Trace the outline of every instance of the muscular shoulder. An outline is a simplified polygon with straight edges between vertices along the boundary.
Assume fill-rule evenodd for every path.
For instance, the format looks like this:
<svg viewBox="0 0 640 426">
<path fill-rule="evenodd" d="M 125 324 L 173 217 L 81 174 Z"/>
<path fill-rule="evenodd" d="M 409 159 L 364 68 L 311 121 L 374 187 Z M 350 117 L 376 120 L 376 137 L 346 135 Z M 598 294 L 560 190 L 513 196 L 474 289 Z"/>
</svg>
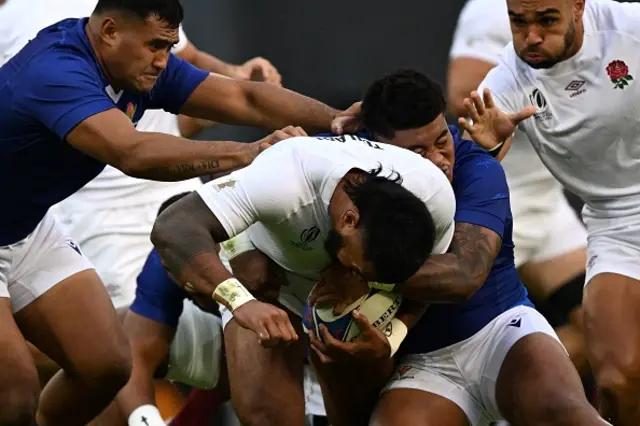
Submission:
<svg viewBox="0 0 640 426">
<path fill-rule="evenodd" d="M 504 171 L 499 161 L 492 157 L 484 150 L 477 146 L 474 142 L 467 140 L 460 140 L 456 142 L 455 158 L 454 179 L 453 183 L 457 198 L 461 194 L 465 194 L 468 188 L 472 185 L 482 189 L 482 192 L 503 193 L 508 188 Z"/>
</svg>

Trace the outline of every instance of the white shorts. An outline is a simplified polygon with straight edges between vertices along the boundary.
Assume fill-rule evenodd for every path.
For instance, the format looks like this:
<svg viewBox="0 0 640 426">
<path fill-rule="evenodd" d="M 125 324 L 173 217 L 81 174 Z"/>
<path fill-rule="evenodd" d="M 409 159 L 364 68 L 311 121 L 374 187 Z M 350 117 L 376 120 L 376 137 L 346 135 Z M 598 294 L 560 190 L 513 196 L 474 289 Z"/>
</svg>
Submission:
<svg viewBox="0 0 640 426">
<path fill-rule="evenodd" d="M 116 308 L 128 307 L 135 298 L 136 280 L 153 246 L 150 240 L 150 234 L 157 215 L 158 203 L 151 203 L 138 206 L 119 209 L 99 209 L 87 211 L 69 211 L 64 204 L 57 205 L 54 212 L 67 233 L 77 241 L 83 252 L 95 266 Z"/>
<path fill-rule="evenodd" d="M 498 316 L 475 335 L 466 340 L 430 353 L 407 355 L 400 360 L 395 372 L 383 392 L 393 389 L 404 388 L 415 389 L 439 395 L 455 403 L 465 412 L 472 426 L 486 426 L 492 422 L 504 419 L 498 408 L 495 396 L 496 381 L 506 355 L 518 340 L 528 335 L 539 332 L 546 334 L 559 341 L 553 329 L 542 315 L 530 307 L 518 306 Z"/>
<path fill-rule="evenodd" d="M 202 310 L 189 300 L 185 300 L 183 304 L 183 311 L 180 317 L 175 335 L 170 350 L 169 370 L 165 379 L 186 384 L 199 389 L 211 389 L 216 387 L 220 376 L 223 345 L 223 339 L 221 319 L 215 315 Z"/>
<path fill-rule="evenodd" d="M 585 283 L 589 283 L 592 278 L 601 273 L 613 273 L 626 276 L 640 281 L 640 214 L 623 218 L 599 218 L 591 213 L 589 208 L 585 208 L 583 213 L 588 232 L 587 263 Z"/>
<path fill-rule="evenodd" d="M 52 214 L 47 213 L 43 219 L 32 233 L 24 239 L 14 244 L 0 247 L 0 297 L 10 298 L 13 312 L 18 312 L 64 279 L 84 270 L 93 269 L 93 265 L 83 255 L 74 241 L 64 233 Z"/>
<path fill-rule="evenodd" d="M 530 192 L 515 188 L 511 192 L 512 205 L 519 207 L 514 208 L 513 227 L 513 233 L 515 265 L 518 268 L 527 263 L 537 263 L 550 260 L 575 250 L 586 247 L 587 243 L 587 232 L 585 226 L 562 193 L 552 198 L 554 204 L 550 210 L 547 206 L 543 209 L 527 208 L 527 202 L 525 197 L 536 197 Z"/>
</svg>

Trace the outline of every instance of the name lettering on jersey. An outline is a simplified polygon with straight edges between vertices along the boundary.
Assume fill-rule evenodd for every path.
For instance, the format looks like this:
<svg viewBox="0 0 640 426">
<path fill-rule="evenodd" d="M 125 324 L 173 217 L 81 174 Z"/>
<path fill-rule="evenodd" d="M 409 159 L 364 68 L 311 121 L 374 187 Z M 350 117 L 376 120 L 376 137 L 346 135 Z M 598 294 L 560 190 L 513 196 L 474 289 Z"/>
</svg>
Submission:
<svg viewBox="0 0 640 426">
<path fill-rule="evenodd" d="M 586 92 L 586 88 L 583 88 L 585 81 L 581 80 L 573 80 L 565 87 L 565 91 L 574 92 L 568 97 L 573 98 L 582 94 Z"/>
<path fill-rule="evenodd" d="M 552 117 L 551 113 L 547 111 L 548 107 L 548 104 L 545 97 L 539 89 L 534 89 L 529 96 L 530 103 L 537 108 L 536 112 L 534 116 L 536 120 L 545 121 L 550 120 Z"/>
<path fill-rule="evenodd" d="M 348 140 L 358 141 L 363 143 L 372 148 L 382 150 L 384 149 L 378 144 L 374 142 L 356 135 L 341 135 L 339 136 L 321 136 L 316 138 L 323 140 L 334 141 L 344 143 Z"/>
<path fill-rule="evenodd" d="M 610 62 L 606 68 L 606 71 L 611 81 L 614 85 L 614 89 L 624 89 L 633 79 L 632 75 L 630 75 L 628 67 L 624 61 L 619 60 L 615 60 Z"/>
<path fill-rule="evenodd" d="M 289 241 L 293 246 L 304 251 L 309 251 L 314 249 L 311 245 L 319 236 L 321 232 L 317 226 L 313 226 L 303 230 L 300 234 L 298 241 Z"/>
</svg>

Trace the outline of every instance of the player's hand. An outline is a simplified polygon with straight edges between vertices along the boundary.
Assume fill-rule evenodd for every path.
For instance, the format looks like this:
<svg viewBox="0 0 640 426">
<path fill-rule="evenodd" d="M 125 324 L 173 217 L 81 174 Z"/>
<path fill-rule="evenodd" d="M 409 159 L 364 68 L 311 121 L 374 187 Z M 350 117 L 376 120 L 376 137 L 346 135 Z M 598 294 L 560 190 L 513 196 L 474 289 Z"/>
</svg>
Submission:
<svg viewBox="0 0 640 426">
<path fill-rule="evenodd" d="M 240 306 L 233 311 L 233 319 L 242 327 L 253 331 L 257 334 L 260 344 L 265 347 L 272 347 L 281 342 L 288 343 L 298 340 L 297 334 L 290 321 L 288 314 L 283 310 L 273 305 L 256 300 L 252 300 Z"/>
<path fill-rule="evenodd" d="M 277 143 L 283 140 L 294 137 L 303 136 L 307 136 L 307 133 L 301 127 L 295 126 L 288 126 L 284 128 L 276 131 L 259 141 L 248 144 L 248 150 L 249 158 L 245 161 L 248 166 L 260 153 Z"/>
<path fill-rule="evenodd" d="M 236 66 L 233 72 L 233 77 L 242 80 L 248 80 L 265 82 L 281 86 L 282 82 L 282 77 L 274 65 L 266 59 L 261 57 L 256 57 L 245 62 L 244 64 Z"/>
<path fill-rule="evenodd" d="M 356 102 L 347 109 L 336 116 L 332 122 L 331 127 L 332 133 L 339 135 L 351 133 L 355 133 L 362 129 L 361 110 L 362 102 Z"/>
<path fill-rule="evenodd" d="M 233 271 L 234 276 L 241 281 L 254 297 L 262 301 L 276 301 L 279 295 L 281 286 L 287 286 L 288 282 L 283 269 L 258 249 L 245 252 L 235 257 L 229 262 Z"/>
<path fill-rule="evenodd" d="M 490 90 L 486 88 L 483 93 L 483 100 L 477 91 L 472 92 L 470 98 L 466 98 L 463 103 L 467 111 L 467 116 L 471 118 L 472 122 L 464 118 L 459 118 L 459 123 L 469 134 L 474 141 L 482 147 L 488 150 L 505 141 L 512 136 L 520 122 L 534 115 L 536 111 L 535 107 L 531 105 L 515 113 L 504 113 L 494 103 Z"/>
<path fill-rule="evenodd" d="M 311 306 L 316 305 L 333 305 L 333 311 L 334 315 L 341 315 L 347 307 L 369 291 L 368 283 L 359 275 L 340 264 L 336 263 L 331 266 L 322 272 L 320 280 L 312 289 L 308 302 Z"/>
<path fill-rule="evenodd" d="M 321 341 L 311 330 L 309 333 L 311 347 L 323 364 L 339 363 L 341 364 L 359 362 L 376 362 L 390 357 L 391 352 L 391 348 L 388 340 L 382 331 L 372 326 L 365 316 L 356 311 L 352 314 L 356 324 L 361 332 L 353 342 L 343 342 L 334 338 L 324 325 L 319 326 L 322 339 Z"/>
</svg>

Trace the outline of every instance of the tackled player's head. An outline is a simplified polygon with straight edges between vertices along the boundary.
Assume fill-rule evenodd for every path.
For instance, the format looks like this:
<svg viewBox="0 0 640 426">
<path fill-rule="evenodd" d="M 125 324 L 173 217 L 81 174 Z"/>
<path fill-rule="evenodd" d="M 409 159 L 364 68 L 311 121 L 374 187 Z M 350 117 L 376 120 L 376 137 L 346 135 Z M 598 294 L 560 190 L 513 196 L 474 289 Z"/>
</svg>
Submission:
<svg viewBox="0 0 640 426">
<path fill-rule="evenodd" d="M 145 93 L 151 90 L 160 74 L 166 67 L 170 50 L 179 40 L 178 29 L 183 19 L 183 9 L 179 0 L 99 0 L 89 22 L 88 29 L 89 37 L 95 49 L 99 61 L 109 81 L 114 88 L 140 93 Z"/>
<path fill-rule="evenodd" d="M 444 172 L 451 182 L 453 176 L 454 154 L 454 143 L 445 118 L 446 103 L 440 86 L 424 74 L 413 70 L 399 70 L 374 82 L 365 93 L 362 105 L 362 120 L 365 127 L 372 132 L 376 140 L 395 145 L 411 150 L 430 160 Z"/>
<path fill-rule="evenodd" d="M 376 281 L 390 283 L 403 282 L 413 275 L 426 260 L 433 248 L 435 237 L 435 226 L 429 211 L 421 200 L 401 185 L 401 177 L 396 173 L 389 177 L 381 176 L 381 168 L 369 172 L 359 171 L 351 171 L 342 181 L 332 196 L 329 208 L 333 226 L 325 243 L 326 250 L 333 259 L 368 281 Z"/>
<path fill-rule="evenodd" d="M 514 48 L 518 56 L 531 67 L 538 69 L 548 68 L 574 55 L 580 48 L 582 44 L 583 30 L 582 18 L 585 4 L 585 0 L 506 0 L 508 8 Z"/>
</svg>

